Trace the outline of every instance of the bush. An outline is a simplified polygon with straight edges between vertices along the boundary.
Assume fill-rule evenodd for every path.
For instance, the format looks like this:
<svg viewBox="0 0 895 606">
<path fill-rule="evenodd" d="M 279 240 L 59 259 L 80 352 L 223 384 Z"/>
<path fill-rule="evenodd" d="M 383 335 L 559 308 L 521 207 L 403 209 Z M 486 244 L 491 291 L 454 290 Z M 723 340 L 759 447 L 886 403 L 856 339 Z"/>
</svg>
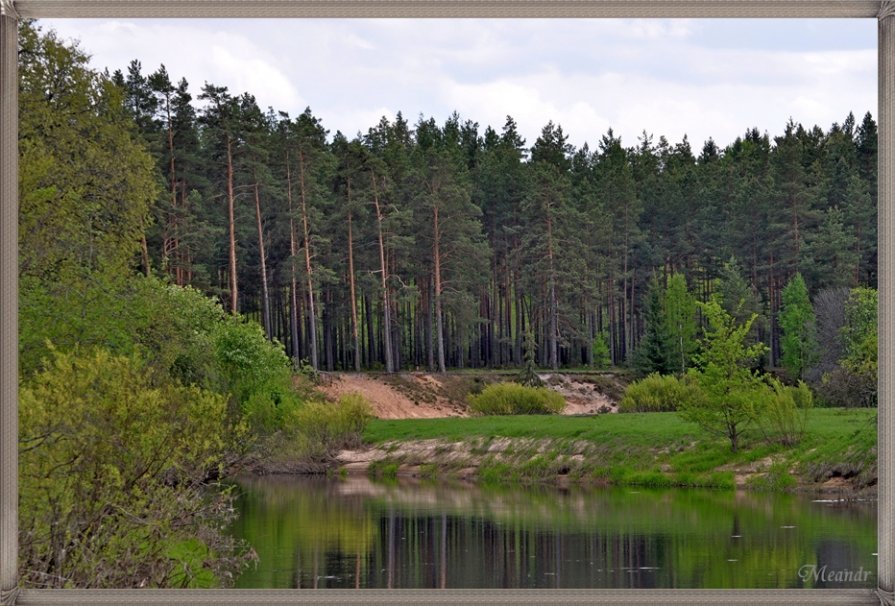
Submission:
<svg viewBox="0 0 895 606">
<path fill-rule="evenodd" d="M 807 412 L 813 405 L 813 396 L 807 385 L 801 381 L 794 387 L 786 386 L 773 377 L 767 377 L 767 386 L 763 386 L 755 391 L 755 417 L 757 426 L 767 442 L 791 446 L 800 442 L 805 432 L 807 420 Z"/>
<path fill-rule="evenodd" d="M 838 367 L 828 372 L 824 373 L 821 378 L 819 387 L 817 391 L 818 405 L 826 407 L 875 407 L 877 403 L 877 379 L 875 375 L 865 373 L 857 374 L 846 368 Z"/>
<path fill-rule="evenodd" d="M 530 387 L 513 383 L 503 383 L 488 385 L 480 394 L 468 396 L 470 407 L 474 412 L 484 415 L 555 414 L 561 412 L 565 405 L 565 400 L 560 394 L 544 387 Z"/>
<path fill-rule="evenodd" d="M 196 387 L 177 385 L 136 357 L 116 356 L 104 350 L 52 352 L 52 357 L 23 385 L 20 394 L 20 574 L 25 585 L 44 587 L 107 587 L 191 585 L 225 581 L 241 569 L 237 544 L 220 531 L 220 520 L 226 521 L 231 499 L 223 492 L 210 493 L 202 488 L 207 475 L 220 467 L 228 435 L 224 421 L 226 405 L 224 397 Z M 209 554 L 198 563 L 186 563 L 180 546 L 192 539 L 195 549 Z"/>
<path fill-rule="evenodd" d="M 363 432 L 372 416 L 371 407 L 360 394 L 348 394 L 341 397 L 336 404 L 321 402 L 311 402 L 295 407 L 283 421 L 283 437 L 290 446 L 294 455 L 302 459 L 315 461 L 327 459 L 337 449 L 356 447 L 361 444 Z"/>
<path fill-rule="evenodd" d="M 679 405 L 683 405 L 699 396 L 699 386 L 689 375 L 679 379 L 672 375 L 661 375 L 654 373 L 644 379 L 629 385 L 619 406 L 619 412 L 663 412 L 676 411 Z"/>
<path fill-rule="evenodd" d="M 747 481 L 747 485 L 754 490 L 781 491 L 789 490 L 796 486 L 796 481 L 790 473 L 787 465 L 783 461 L 779 461 L 771 464 L 771 465 L 765 474 L 757 474 L 750 477 Z"/>
</svg>

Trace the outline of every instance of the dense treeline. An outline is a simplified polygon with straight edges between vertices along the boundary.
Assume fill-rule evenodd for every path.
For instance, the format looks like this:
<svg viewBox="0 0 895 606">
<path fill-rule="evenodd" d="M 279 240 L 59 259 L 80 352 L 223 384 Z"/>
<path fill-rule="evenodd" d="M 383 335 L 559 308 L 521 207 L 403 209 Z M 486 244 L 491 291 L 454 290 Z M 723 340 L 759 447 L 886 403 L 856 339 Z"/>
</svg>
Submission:
<svg viewBox="0 0 895 606">
<path fill-rule="evenodd" d="M 731 258 L 758 297 L 761 339 L 770 345 L 768 364 L 777 365 L 781 355 L 779 315 L 783 286 L 800 270 L 813 295 L 828 287 L 874 285 L 876 278 L 876 125 L 869 113 L 858 123 L 852 114 L 826 131 L 791 121 L 773 138 L 753 128 L 722 150 L 711 139 L 696 151 L 686 138 L 675 145 L 645 133 L 629 148 L 610 129 L 595 145 L 574 149 L 560 125 L 549 122 L 533 144 L 526 144 L 510 116 L 498 131 L 452 115 L 442 124 L 422 116 L 412 125 L 399 114 L 350 139 L 338 131 L 332 137 L 309 109 L 297 117 L 260 109 L 250 93 L 234 96 L 225 88 L 206 83 L 195 105 L 184 79 L 174 84 L 164 67 L 145 77 L 137 61 L 112 77 L 126 93 L 127 105 L 155 157 L 164 193 L 156 200 L 144 266 L 219 296 L 229 309 L 257 316 L 269 336 L 282 340 L 294 359 L 325 369 L 512 366 L 522 364 L 525 332 L 535 333 L 539 365 L 555 367 L 593 364 L 594 341 L 605 340 L 613 364 L 629 362 L 643 334 L 645 298 L 652 275 L 686 274 L 689 289 L 706 301 Z"/>
</svg>

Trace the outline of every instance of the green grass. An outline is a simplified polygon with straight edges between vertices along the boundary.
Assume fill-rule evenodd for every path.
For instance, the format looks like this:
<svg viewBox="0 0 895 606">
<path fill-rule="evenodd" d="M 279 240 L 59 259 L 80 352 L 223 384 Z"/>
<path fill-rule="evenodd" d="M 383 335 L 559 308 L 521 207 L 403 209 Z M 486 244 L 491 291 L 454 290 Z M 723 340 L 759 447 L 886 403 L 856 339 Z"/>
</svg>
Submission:
<svg viewBox="0 0 895 606">
<path fill-rule="evenodd" d="M 732 452 L 726 439 L 707 436 L 696 426 L 683 420 L 675 413 L 634 413 L 588 417 L 538 416 L 495 416 L 471 418 L 372 420 L 363 434 L 367 443 L 399 442 L 432 439 L 469 444 L 472 455 L 486 457 L 488 444 L 498 437 L 550 442 L 543 456 L 514 445 L 503 453 L 510 461 L 480 460 L 479 480 L 486 483 L 550 481 L 564 466 L 564 456 L 583 450 L 587 460 L 571 472 L 574 479 L 590 478 L 615 484 L 659 487 L 674 486 L 708 486 L 728 488 L 735 484 L 730 468 L 770 460 L 774 463 L 767 476 L 757 476 L 753 481 L 756 488 L 783 490 L 795 485 L 787 470 L 792 468 L 807 481 L 819 482 L 834 475 L 857 477 L 864 484 L 870 483 L 875 472 L 876 409 L 819 409 L 809 411 L 805 437 L 799 445 L 788 448 L 764 443 L 755 436 L 746 439 L 739 452 Z"/>
<path fill-rule="evenodd" d="M 623 415 L 601 415 L 593 417 L 539 416 L 491 416 L 470 418 L 416 419 L 386 420 L 377 419 L 370 422 L 363 435 L 365 442 L 374 443 L 396 440 L 416 440 L 437 438 L 454 441 L 476 438 L 508 437 L 513 438 L 585 440 L 600 444 L 616 440 L 635 445 L 650 446 L 658 440 L 664 443 L 698 438 L 700 432 L 695 426 L 682 420 L 675 413 L 632 413 Z"/>
<path fill-rule="evenodd" d="M 599 444 L 615 441 L 622 441 L 633 446 L 679 445 L 694 440 L 705 440 L 706 436 L 694 425 L 683 420 L 675 413 L 629 413 L 587 417 L 561 416 L 491 416 L 470 418 L 414 419 L 389 420 L 377 419 L 371 420 L 362 436 L 367 443 L 441 438 L 451 442 L 478 437 L 488 439 L 495 437 L 584 440 Z M 824 443 L 831 439 L 840 439 L 875 426 L 876 409 L 832 409 L 820 408 L 809 411 L 807 435 Z M 836 450 L 829 443 L 825 450 Z"/>
</svg>

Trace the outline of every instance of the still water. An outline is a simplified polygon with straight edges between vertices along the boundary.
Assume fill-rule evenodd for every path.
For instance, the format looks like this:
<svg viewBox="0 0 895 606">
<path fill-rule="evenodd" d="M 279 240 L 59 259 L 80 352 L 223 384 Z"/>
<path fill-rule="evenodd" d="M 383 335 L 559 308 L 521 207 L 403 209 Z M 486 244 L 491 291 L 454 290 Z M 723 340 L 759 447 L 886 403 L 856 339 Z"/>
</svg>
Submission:
<svg viewBox="0 0 895 606">
<path fill-rule="evenodd" d="M 794 495 L 698 490 L 653 490 L 629 488 L 586 490 L 456 487 L 420 484 L 377 484 L 358 477 L 345 480 L 269 477 L 240 479 L 239 517 L 232 532 L 252 545 L 261 560 L 238 579 L 237 588 L 709 588 L 876 587 L 876 503 L 837 504 Z"/>
</svg>

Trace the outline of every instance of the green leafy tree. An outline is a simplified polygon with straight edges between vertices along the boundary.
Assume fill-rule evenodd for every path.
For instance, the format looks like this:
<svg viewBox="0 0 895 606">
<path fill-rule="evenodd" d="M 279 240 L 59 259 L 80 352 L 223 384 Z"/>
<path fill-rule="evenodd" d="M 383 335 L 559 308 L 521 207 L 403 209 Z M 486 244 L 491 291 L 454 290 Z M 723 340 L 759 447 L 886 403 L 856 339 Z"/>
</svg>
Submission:
<svg viewBox="0 0 895 606">
<path fill-rule="evenodd" d="M 664 297 L 664 317 L 665 333 L 668 337 L 669 355 L 670 366 L 678 373 L 684 373 L 689 366 L 697 347 L 696 338 L 697 329 L 696 316 L 696 301 L 688 291 L 686 280 L 683 274 L 674 274 L 669 278 Z"/>
<path fill-rule="evenodd" d="M 783 304 L 780 315 L 780 324 L 783 332 L 782 339 L 782 364 L 794 379 L 801 379 L 805 370 L 814 364 L 818 357 L 818 347 L 816 339 L 816 322 L 813 308 L 809 298 L 807 288 L 801 274 L 797 273 L 787 285 L 783 292 Z"/>
<path fill-rule="evenodd" d="M 608 368 L 611 364 L 611 357 L 607 332 L 604 331 L 597 334 L 592 343 L 592 365 L 597 368 Z"/>
<path fill-rule="evenodd" d="M 744 323 L 738 324 L 731 315 L 722 308 L 716 297 L 699 306 L 709 324 L 702 343 L 702 350 L 695 358 L 698 367 L 689 371 L 701 387 L 702 397 L 694 397 L 678 408 L 684 418 L 696 423 L 709 433 L 726 437 L 735 453 L 738 449 L 743 432 L 755 421 L 755 392 L 761 388 L 761 380 L 751 368 L 755 360 L 765 352 L 766 346 L 762 343 L 746 345 L 745 341 L 755 319 L 754 315 Z"/>
<path fill-rule="evenodd" d="M 122 92 L 108 77 L 88 69 L 88 56 L 77 47 L 64 45 L 53 32 L 45 33 L 26 21 L 20 30 L 20 168 L 19 263 L 20 275 L 39 278 L 48 290 L 59 291 L 68 279 L 87 279 L 90 274 L 119 275 L 133 267 L 148 220 L 150 206 L 157 196 L 153 160 L 140 143 L 132 118 L 124 107 Z"/>
<path fill-rule="evenodd" d="M 845 321 L 842 332 L 845 355 L 841 362 L 842 368 L 856 378 L 851 397 L 855 399 L 863 406 L 875 406 L 877 402 L 878 361 L 877 357 L 878 343 L 877 316 L 878 312 L 878 291 L 870 288 L 856 288 L 851 291 L 845 305 Z"/>
</svg>

